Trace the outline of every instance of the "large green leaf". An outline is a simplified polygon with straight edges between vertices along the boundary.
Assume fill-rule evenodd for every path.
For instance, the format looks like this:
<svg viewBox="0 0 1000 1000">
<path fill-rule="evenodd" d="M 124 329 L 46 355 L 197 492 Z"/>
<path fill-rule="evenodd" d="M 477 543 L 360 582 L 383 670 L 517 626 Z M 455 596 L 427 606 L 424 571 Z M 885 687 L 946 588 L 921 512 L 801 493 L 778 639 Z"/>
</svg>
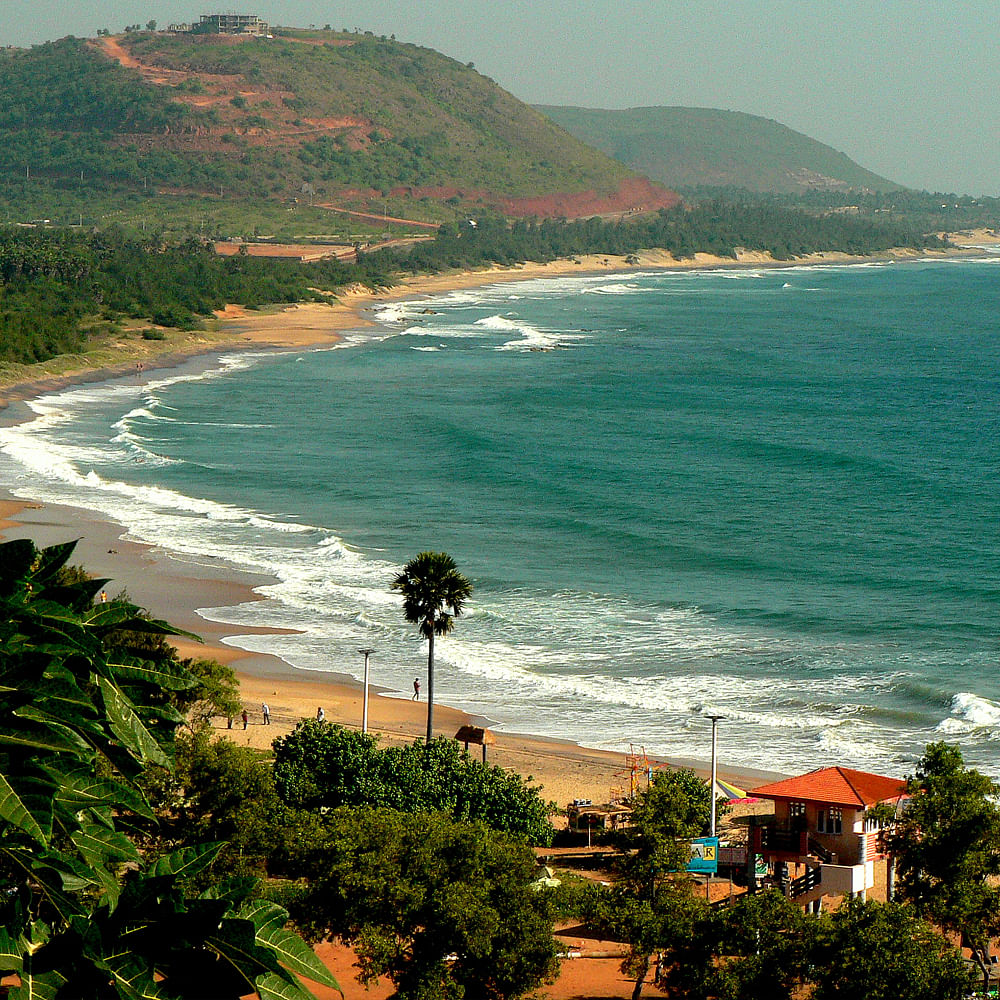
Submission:
<svg viewBox="0 0 1000 1000">
<path fill-rule="evenodd" d="M 230 918 L 222 921 L 216 933 L 209 936 L 205 942 L 220 958 L 228 963 L 236 974 L 247 983 L 248 991 L 254 989 L 257 978 L 271 972 L 281 977 L 282 971 L 273 952 L 257 944 L 255 926 L 248 920 Z"/>
<path fill-rule="evenodd" d="M 45 548 L 39 553 L 37 566 L 33 574 L 34 579 L 39 582 L 45 583 L 52 579 L 68 561 L 77 544 L 77 540 L 54 545 Z"/>
<path fill-rule="evenodd" d="M 32 603 L 31 614 L 34 620 L 34 627 L 53 631 L 55 635 L 50 638 L 56 640 L 60 637 L 69 641 L 78 648 L 84 648 L 93 643 L 94 639 L 83 626 L 77 613 L 59 602 L 41 596 Z"/>
<path fill-rule="evenodd" d="M 112 806 L 125 808 L 147 818 L 153 818 L 154 814 L 141 792 L 132 786 L 116 781 L 94 777 L 92 767 L 80 766 L 57 775 L 52 771 L 53 779 L 58 778 L 60 783 L 55 796 L 59 804 L 74 811 Z"/>
<path fill-rule="evenodd" d="M 24 956 L 28 949 L 27 942 L 21 937 L 12 937 L 4 927 L 0 927 L 0 969 L 6 972 L 20 970 L 23 965 Z"/>
<path fill-rule="evenodd" d="M 127 951 L 115 955 L 105 956 L 103 966 L 109 970 L 113 976 L 120 995 L 126 1000 L 175 1000 L 174 995 L 164 990 L 155 980 L 151 969 L 133 954 Z"/>
<path fill-rule="evenodd" d="M 197 635 L 177 628 L 164 621 L 149 618 L 137 613 L 137 609 L 130 605 L 111 603 L 96 605 L 87 616 L 86 620 L 89 625 L 96 626 L 102 633 L 109 630 L 134 632 L 140 634 L 162 636 L 180 636 L 201 642 Z"/>
<path fill-rule="evenodd" d="M 65 727 L 30 718 L 40 715 L 29 707 L 18 710 L 6 719 L 3 727 L 0 727 L 0 745 L 17 746 L 39 751 L 71 752 L 77 754 L 87 751 L 87 745 L 71 730 Z M 22 712 L 29 717 L 22 718 Z"/>
<path fill-rule="evenodd" d="M 132 682 L 144 683 L 156 688 L 168 690 L 184 690 L 195 686 L 198 681 L 176 661 L 166 660 L 158 662 L 129 657 L 119 654 L 108 658 L 108 663 L 119 683 Z"/>
<path fill-rule="evenodd" d="M 86 863 L 92 866 L 138 860 L 139 854 L 134 844 L 122 833 L 107 829 L 94 823 L 87 823 L 71 834 L 70 838 Z"/>
<path fill-rule="evenodd" d="M 13 1000 L 51 1000 L 67 981 L 61 972 L 48 970 L 41 972 L 35 972 L 35 956 L 52 938 L 51 928 L 43 921 L 34 921 L 30 926 L 27 933 L 29 940 L 25 942 L 22 967 L 19 973 L 20 986 L 12 988 L 9 997 Z"/>
<path fill-rule="evenodd" d="M 0 854 L 10 860 L 27 875 L 64 921 L 76 914 L 84 911 L 82 903 L 67 894 L 64 890 L 64 880 L 61 873 L 49 862 L 51 856 L 47 855 L 43 861 L 32 854 L 19 848 L 0 848 Z"/>
<path fill-rule="evenodd" d="M 280 963 L 288 969 L 322 984 L 339 989 L 338 983 L 309 946 L 296 934 L 286 929 L 288 914 L 282 907 L 267 901 L 256 901 L 241 908 L 238 915 L 252 921 L 257 929 L 257 940 L 274 951 Z"/>
<path fill-rule="evenodd" d="M 261 1000 L 315 1000 L 314 996 L 300 986 L 273 973 L 267 973 L 257 978 L 254 985 Z M 336 982 L 326 983 L 339 990 L 339 986 Z"/>
<path fill-rule="evenodd" d="M 47 838 L 39 824 L 25 803 L 2 774 L 0 772 L 0 819 L 12 824 L 25 832 L 34 840 L 43 845 L 47 845 Z"/>
<path fill-rule="evenodd" d="M 164 766 L 168 766 L 168 759 L 155 739 L 149 732 L 137 715 L 132 704 L 116 684 L 105 677 L 100 677 L 99 684 L 103 695 L 105 709 L 113 732 L 139 759 Z"/>
<path fill-rule="evenodd" d="M 52 664 L 45 670 L 44 675 L 31 683 L 31 688 L 24 693 L 29 695 L 35 707 L 54 717 L 64 721 L 79 721 L 80 713 L 87 715 L 96 715 L 92 699 L 83 691 L 75 675 L 61 664 Z M 14 677 L 10 677 L 11 683 L 18 680 Z M 17 682 L 23 684 L 24 680 Z"/>
<path fill-rule="evenodd" d="M 32 542 L 26 539 L 18 539 L 0 544 L 0 596 L 9 596 L 14 594 L 33 565 L 36 557 L 36 550 Z"/>
<path fill-rule="evenodd" d="M 12 988 L 8 995 L 9 1000 L 56 1000 L 59 993 L 66 983 L 66 978 L 55 971 L 47 971 L 36 975 L 30 968 L 24 968 L 20 973 L 20 985 Z"/>
<path fill-rule="evenodd" d="M 149 870 L 150 877 L 173 876 L 180 878 L 189 878 L 208 867 L 214 860 L 223 847 L 225 843 L 213 843 L 183 848 L 157 859 Z"/>
</svg>

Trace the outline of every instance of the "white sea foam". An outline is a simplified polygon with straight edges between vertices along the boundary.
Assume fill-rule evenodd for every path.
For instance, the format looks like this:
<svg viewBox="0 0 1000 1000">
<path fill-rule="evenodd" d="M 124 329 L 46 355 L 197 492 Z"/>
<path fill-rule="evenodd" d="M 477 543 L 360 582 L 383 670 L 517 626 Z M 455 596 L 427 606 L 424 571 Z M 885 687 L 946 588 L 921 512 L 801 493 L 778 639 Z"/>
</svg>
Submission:
<svg viewBox="0 0 1000 1000">
<path fill-rule="evenodd" d="M 476 320 L 475 326 L 492 331 L 519 333 L 520 339 L 510 340 L 498 346 L 495 350 L 504 351 L 529 351 L 548 350 L 565 346 L 584 337 L 583 333 L 558 330 L 543 330 L 516 317 L 497 315 L 493 315 Z"/>
<path fill-rule="evenodd" d="M 1000 704 L 969 692 L 960 692 L 953 697 L 951 706 L 952 716 L 941 721 L 936 728 L 938 732 L 953 735 L 959 735 L 982 729 L 1000 730 Z"/>
<path fill-rule="evenodd" d="M 413 319 L 414 305 L 411 303 L 404 302 L 402 303 L 393 303 L 377 307 L 374 311 L 375 315 L 377 321 L 384 324 L 409 322 Z"/>
<path fill-rule="evenodd" d="M 600 285 L 583 289 L 583 293 L 602 295 L 631 295 L 644 290 L 641 285 L 634 282 L 617 283 Z"/>
</svg>

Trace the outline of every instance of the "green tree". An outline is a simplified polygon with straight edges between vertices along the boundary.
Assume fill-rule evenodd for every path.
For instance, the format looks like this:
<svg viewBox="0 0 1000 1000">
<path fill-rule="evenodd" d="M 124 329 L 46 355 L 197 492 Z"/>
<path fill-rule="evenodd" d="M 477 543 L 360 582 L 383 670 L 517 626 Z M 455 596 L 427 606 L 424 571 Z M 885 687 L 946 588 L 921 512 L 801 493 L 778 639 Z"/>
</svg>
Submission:
<svg viewBox="0 0 1000 1000">
<path fill-rule="evenodd" d="M 274 773 L 277 789 L 283 800 L 292 807 L 307 809 L 332 808 L 343 805 L 383 805 L 385 800 L 377 739 L 372 735 L 311 719 L 300 722 L 293 732 L 274 741 Z"/>
<path fill-rule="evenodd" d="M 223 883 L 193 896 L 187 885 L 213 862 L 221 844 L 187 847 L 153 860 L 142 857 L 128 833 L 135 818 L 150 820 L 153 814 L 137 783 L 146 766 L 168 766 L 181 717 L 163 693 L 187 690 L 195 682 L 170 654 L 137 655 L 115 644 L 114 636 L 141 634 L 164 637 L 177 632 L 122 601 L 93 604 L 101 580 L 60 585 L 58 575 L 72 553 L 73 543 L 37 550 L 29 540 L 17 540 L 0 546 L 0 970 L 17 973 L 21 984 L 9 993 L 16 1000 L 70 995 L 80 998 L 182 998 L 200 995 L 234 999 L 254 991 L 262 997 L 306 998 L 294 972 L 332 984 L 332 978 L 301 940 L 283 928 L 287 914 L 279 906 L 252 901 L 253 881 Z"/>
<path fill-rule="evenodd" d="M 801 907 L 775 890 L 743 897 L 736 906 L 719 913 L 717 918 L 719 957 L 709 979 L 712 984 L 712 995 L 724 1000 L 788 1000 L 797 995 L 807 976 L 817 921 L 803 912 Z"/>
<path fill-rule="evenodd" d="M 237 678 L 232 668 L 208 657 L 182 660 L 182 665 L 192 675 L 196 682 L 178 707 L 181 712 L 186 715 L 190 723 L 195 726 L 206 723 L 215 715 L 231 719 L 238 714 L 242 706 Z"/>
<path fill-rule="evenodd" d="M 341 806 L 377 806 L 408 812 L 445 811 L 458 821 L 481 821 L 494 829 L 520 836 L 535 844 L 550 844 L 554 831 L 548 817 L 555 807 L 541 798 L 539 789 L 513 772 L 474 760 L 463 752 L 456 741 L 444 738 L 381 749 L 373 736 L 308 719 L 274 743 L 274 775 L 279 794 L 290 807 L 307 809 L 334 808 Z"/>
<path fill-rule="evenodd" d="M 712 803 L 712 792 L 693 770 L 685 767 L 656 771 L 648 788 L 637 795 L 634 801 L 631 823 L 616 835 L 615 841 L 620 853 L 621 874 L 640 891 L 653 886 L 665 873 L 684 871 L 690 859 L 689 839 L 705 834 L 709 826 Z"/>
<path fill-rule="evenodd" d="M 314 940 L 336 936 L 356 947 L 363 983 L 384 975 L 393 980 L 400 1000 L 460 1000 L 463 996 L 492 1000 L 522 996 L 553 976 L 557 964 L 549 893 L 532 886 L 537 876 L 534 855 L 522 842 L 477 824 L 456 823 L 441 813 L 405 814 L 390 810 L 344 809 L 331 813 L 325 835 L 301 847 L 294 866 L 306 880 L 304 894 L 290 906 L 297 924 Z"/>
<path fill-rule="evenodd" d="M 989 982 L 990 939 L 1000 933 L 1000 822 L 1000 809 L 997 804 L 1000 786 L 976 770 L 965 767 L 959 748 L 940 742 L 928 745 L 907 788 L 911 798 L 886 839 L 887 847 L 896 857 L 899 895 L 913 904 L 917 914 L 947 931 L 958 934 L 982 972 L 985 991 Z"/>
<path fill-rule="evenodd" d="M 161 836 L 176 844 L 219 841 L 223 846 L 213 870 L 235 875 L 264 875 L 284 853 L 286 837 L 296 821 L 276 790 L 270 761 L 259 751 L 224 740 L 212 740 L 208 730 L 202 729 L 178 738 L 175 770 L 166 796 L 160 796 L 155 804 L 161 817 Z"/>
<path fill-rule="evenodd" d="M 690 988 L 693 981 L 700 982 L 718 951 L 709 946 L 711 938 L 705 929 L 711 926 L 712 914 L 707 902 L 693 894 L 691 879 L 681 877 L 661 880 L 650 889 L 639 893 L 627 882 L 620 882 L 611 887 L 593 886 L 585 893 L 580 912 L 588 926 L 604 939 L 627 942 L 631 949 L 621 965 L 623 973 L 634 980 L 633 999 L 638 1000 L 649 972 L 653 953 L 658 955 L 655 985 L 667 982 L 668 970 L 674 967 L 684 969 L 683 984 L 687 992 L 680 991 L 681 980 L 671 981 L 671 989 L 679 996 L 701 996 Z"/>
<path fill-rule="evenodd" d="M 818 925 L 817 919 L 804 913 L 800 907 L 774 890 L 764 893 L 743 897 L 731 907 L 723 910 L 713 910 L 702 900 L 699 908 L 691 911 L 686 922 L 665 926 L 666 935 L 649 943 L 662 955 L 657 984 L 678 1000 L 787 1000 L 800 994 L 811 970 L 812 948 Z"/>
<path fill-rule="evenodd" d="M 452 629 L 455 618 L 461 616 L 465 602 L 472 593 L 472 583 L 458 571 L 453 558 L 446 553 L 421 552 L 408 562 L 390 586 L 402 594 L 404 615 L 407 621 L 418 626 L 420 633 L 428 640 L 427 709 L 426 742 L 430 743 L 433 738 L 434 677 L 434 636 L 448 634 Z"/>
<path fill-rule="evenodd" d="M 933 928 L 918 918 L 910 906 L 896 903 L 881 903 L 854 898 L 848 900 L 830 916 L 823 918 L 818 943 L 812 958 L 813 970 L 811 975 L 816 985 L 811 1000 L 961 1000 L 969 995 L 971 984 L 970 971 L 960 954 Z"/>
<path fill-rule="evenodd" d="M 679 936 L 670 930 L 696 919 L 698 909 L 690 902 L 691 880 L 683 873 L 690 859 L 690 839 L 703 833 L 709 824 L 713 793 L 691 769 L 673 768 L 657 772 L 648 788 L 635 797 L 630 825 L 615 834 L 614 841 L 619 852 L 617 863 L 619 877 L 615 892 L 615 908 L 610 908 L 603 919 L 601 907 L 593 907 L 590 915 L 605 931 L 629 943 L 630 953 L 623 964 L 623 970 L 636 979 L 633 997 L 638 998 L 648 974 L 653 951 L 669 948 L 669 940 Z"/>
</svg>

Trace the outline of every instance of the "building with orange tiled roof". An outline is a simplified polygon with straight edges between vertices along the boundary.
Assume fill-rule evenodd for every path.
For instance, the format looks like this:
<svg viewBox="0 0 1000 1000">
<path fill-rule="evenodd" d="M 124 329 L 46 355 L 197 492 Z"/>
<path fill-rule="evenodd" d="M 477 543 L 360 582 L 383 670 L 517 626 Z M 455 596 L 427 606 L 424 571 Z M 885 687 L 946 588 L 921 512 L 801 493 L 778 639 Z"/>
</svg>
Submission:
<svg viewBox="0 0 1000 1000">
<path fill-rule="evenodd" d="M 850 894 L 866 896 L 875 889 L 875 897 L 891 895 L 891 860 L 883 849 L 882 828 L 875 820 L 866 819 L 866 811 L 875 804 L 888 803 L 897 806 L 907 795 L 906 781 L 837 766 L 829 767 L 755 788 L 748 794 L 775 802 L 774 816 L 759 817 L 750 830 L 749 854 L 765 882 L 778 886 L 804 906 L 818 912 L 824 898 Z"/>
</svg>

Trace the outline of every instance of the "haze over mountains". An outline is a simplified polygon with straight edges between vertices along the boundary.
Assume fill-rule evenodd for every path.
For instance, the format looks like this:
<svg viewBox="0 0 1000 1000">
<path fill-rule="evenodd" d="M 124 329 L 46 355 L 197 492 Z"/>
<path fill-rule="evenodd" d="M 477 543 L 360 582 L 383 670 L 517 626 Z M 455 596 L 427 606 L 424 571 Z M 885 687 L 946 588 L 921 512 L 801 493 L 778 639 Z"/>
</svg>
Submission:
<svg viewBox="0 0 1000 1000">
<path fill-rule="evenodd" d="M 647 107 L 616 111 L 539 105 L 538 109 L 579 139 L 658 182 L 674 187 L 733 186 L 757 192 L 800 193 L 807 191 L 901 191 L 903 186 L 868 171 L 840 152 L 772 120 L 744 113 L 697 107 Z"/>
</svg>

